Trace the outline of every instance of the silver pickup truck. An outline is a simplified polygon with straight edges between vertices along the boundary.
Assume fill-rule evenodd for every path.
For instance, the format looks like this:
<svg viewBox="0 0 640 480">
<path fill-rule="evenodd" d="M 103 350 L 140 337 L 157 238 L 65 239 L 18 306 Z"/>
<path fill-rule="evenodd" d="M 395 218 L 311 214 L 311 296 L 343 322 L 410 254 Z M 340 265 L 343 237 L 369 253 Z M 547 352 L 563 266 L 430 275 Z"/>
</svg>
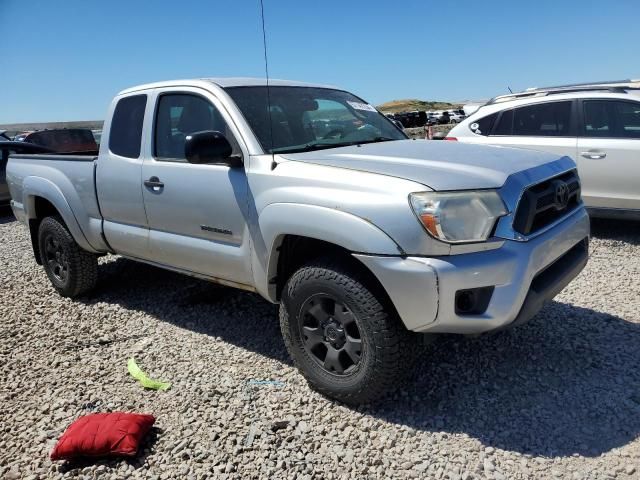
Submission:
<svg viewBox="0 0 640 480">
<path fill-rule="evenodd" d="M 410 369 L 419 333 L 480 333 L 508 327 L 527 321 L 578 274 L 587 261 L 589 221 L 580 197 L 580 183 L 575 164 L 568 158 L 526 150 L 408 139 L 393 123 L 362 99 L 336 88 L 285 81 L 229 78 L 165 82 L 134 87 L 117 94 L 109 110 L 98 156 L 56 155 L 11 155 L 7 175 L 15 216 L 29 226 L 36 261 L 42 264 L 55 290 L 71 298 L 87 293 L 97 281 L 99 255 L 114 254 L 260 294 L 270 302 L 279 303 L 282 334 L 291 357 L 312 386 L 327 395 L 347 403 L 366 403 L 395 386 Z"/>
</svg>

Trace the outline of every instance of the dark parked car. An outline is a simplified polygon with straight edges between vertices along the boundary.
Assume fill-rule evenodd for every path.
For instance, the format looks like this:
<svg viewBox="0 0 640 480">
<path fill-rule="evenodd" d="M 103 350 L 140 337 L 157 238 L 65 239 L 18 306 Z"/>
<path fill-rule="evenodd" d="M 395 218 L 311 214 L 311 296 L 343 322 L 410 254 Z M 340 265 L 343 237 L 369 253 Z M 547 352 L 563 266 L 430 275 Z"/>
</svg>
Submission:
<svg viewBox="0 0 640 480">
<path fill-rule="evenodd" d="M 42 146 L 58 153 L 79 153 L 88 154 L 93 153 L 97 154 L 98 146 L 91 129 L 73 128 L 71 129 L 55 129 L 38 131 L 27 134 L 23 141 Z"/>
<path fill-rule="evenodd" d="M 21 141 L 12 141 L 4 132 L 0 132 L 0 206 L 6 206 L 10 201 L 10 196 L 6 179 L 6 170 L 9 154 L 18 153 L 49 153 L 52 151 L 45 147 Z"/>
<path fill-rule="evenodd" d="M 394 115 L 394 120 L 398 120 L 402 124 L 404 128 L 411 128 L 420 127 L 425 125 L 427 121 L 427 116 L 426 112 L 422 111 L 413 111 L 400 113 Z"/>
</svg>

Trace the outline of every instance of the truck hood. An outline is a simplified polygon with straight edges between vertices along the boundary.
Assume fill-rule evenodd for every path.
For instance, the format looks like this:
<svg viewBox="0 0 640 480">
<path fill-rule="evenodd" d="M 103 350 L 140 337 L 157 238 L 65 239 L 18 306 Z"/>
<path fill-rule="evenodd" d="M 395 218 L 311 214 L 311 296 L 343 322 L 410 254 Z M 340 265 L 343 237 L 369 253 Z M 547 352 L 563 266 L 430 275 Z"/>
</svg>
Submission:
<svg viewBox="0 0 640 480">
<path fill-rule="evenodd" d="M 420 183 L 436 191 L 499 188 L 511 174 L 539 166 L 560 159 L 557 155 L 530 150 L 491 146 L 476 145 L 447 141 L 407 140 L 399 140 L 291 154 L 281 154 L 281 159 L 381 174 L 406 179 Z"/>
</svg>

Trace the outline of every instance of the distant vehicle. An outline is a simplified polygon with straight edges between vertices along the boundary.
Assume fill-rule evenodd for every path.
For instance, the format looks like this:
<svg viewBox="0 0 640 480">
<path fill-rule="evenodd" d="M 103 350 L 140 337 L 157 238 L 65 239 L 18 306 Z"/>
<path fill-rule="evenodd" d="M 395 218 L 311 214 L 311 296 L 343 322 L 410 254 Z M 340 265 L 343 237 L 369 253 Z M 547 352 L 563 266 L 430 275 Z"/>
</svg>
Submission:
<svg viewBox="0 0 640 480">
<path fill-rule="evenodd" d="M 38 131 L 27 134 L 23 140 L 49 149 L 58 153 L 97 153 L 98 146 L 91 130 L 82 128 L 73 128 L 71 129 L 54 129 Z"/>
<path fill-rule="evenodd" d="M 424 111 L 420 111 L 416 110 L 412 111 L 399 113 L 393 115 L 393 120 L 397 120 L 402 124 L 404 128 L 412 128 L 421 127 L 427 124 L 427 113 Z"/>
<path fill-rule="evenodd" d="M 447 111 L 442 110 L 438 110 L 436 111 L 428 112 L 428 114 L 431 114 L 431 118 L 435 119 L 436 123 L 439 124 L 448 124 L 450 119 L 449 114 Z"/>
<path fill-rule="evenodd" d="M 457 109 L 455 110 L 449 110 L 447 111 L 449 115 L 449 123 L 453 123 L 454 124 L 459 123 L 466 117 L 464 113 L 464 110 Z"/>
<path fill-rule="evenodd" d="M 13 139 L 15 141 L 24 141 L 27 135 L 28 135 L 34 132 L 32 131 L 24 131 L 26 132 L 22 132 L 15 135 Z"/>
<path fill-rule="evenodd" d="M 576 161 L 582 182 L 582 196 L 591 215 L 598 217 L 613 217 L 640 218 L 640 98 L 637 87 L 592 85 L 584 84 L 548 88 L 532 89 L 519 93 L 495 97 L 451 130 L 448 135 L 448 139 L 464 142 L 529 148 L 569 156 Z"/>
<path fill-rule="evenodd" d="M 439 123 L 442 124 L 449 124 L 451 119 L 448 111 L 442 111 L 441 115 L 439 117 Z"/>
<path fill-rule="evenodd" d="M 437 125 L 439 122 L 439 117 L 434 113 L 436 112 L 426 112 L 426 125 Z"/>
<path fill-rule="evenodd" d="M 407 112 L 404 112 L 395 114 L 394 115 L 393 119 L 398 122 L 404 127 L 402 128 L 411 128 L 415 126 L 413 117 L 408 113 Z"/>
<path fill-rule="evenodd" d="M 405 114 L 407 116 L 409 125 L 410 125 L 410 128 L 414 128 L 418 127 L 423 126 L 421 112 L 420 112 L 416 110 L 414 111 L 410 111 Z M 424 119 L 426 119 L 426 115 L 424 115 Z"/>
<path fill-rule="evenodd" d="M 588 259 L 589 220 L 579 196 L 580 182 L 571 159 L 541 152 L 409 139 L 383 115 L 359 97 L 334 87 L 259 79 L 233 78 L 154 83 L 125 90 L 114 98 L 104 124 L 105 138 L 98 155 L 11 155 L 7 170 L 15 217 L 28 226 L 36 261 L 42 265 L 53 287 L 63 296 L 74 297 L 87 293 L 97 282 L 99 256 L 110 253 L 256 293 L 279 306 L 283 340 L 296 366 L 316 390 L 351 405 L 367 402 L 392 389 L 410 372 L 418 338 L 414 333 L 480 333 L 520 324 L 529 320 L 582 270 Z M 313 129 L 313 121 L 336 125 L 329 131 Z"/>
</svg>

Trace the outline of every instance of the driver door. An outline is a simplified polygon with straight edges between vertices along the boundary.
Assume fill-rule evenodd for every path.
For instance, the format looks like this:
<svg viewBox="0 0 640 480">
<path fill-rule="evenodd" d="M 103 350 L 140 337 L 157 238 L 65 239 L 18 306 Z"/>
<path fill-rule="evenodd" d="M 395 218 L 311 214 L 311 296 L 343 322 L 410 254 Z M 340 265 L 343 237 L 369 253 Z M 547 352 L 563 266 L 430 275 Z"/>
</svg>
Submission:
<svg viewBox="0 0 640 480">
<path fill-rule="evenodd" d="M 190 164 L 185 158 L 185 137 L 191 133 L 206 130 L 222 131 L 233 147 L 233 153 L 248 158 L 246 148 L 237 142 L 240 137 L 219 101 L 208 92 L 195 88 L 159 89 L 155 91 L 151 102 L 155 109 L 152 116 L 152 131 L 142 167 L 143 191 L 144 203 L 149 225 L 149 242 L 151 258 L 154 262 L 186 271 L 243 285 L 251 285 L 250 270 L 249 237 L 247 233 L 247 179 L 244 167 L 237 168 L 216 164 Z"/>
</svg>

